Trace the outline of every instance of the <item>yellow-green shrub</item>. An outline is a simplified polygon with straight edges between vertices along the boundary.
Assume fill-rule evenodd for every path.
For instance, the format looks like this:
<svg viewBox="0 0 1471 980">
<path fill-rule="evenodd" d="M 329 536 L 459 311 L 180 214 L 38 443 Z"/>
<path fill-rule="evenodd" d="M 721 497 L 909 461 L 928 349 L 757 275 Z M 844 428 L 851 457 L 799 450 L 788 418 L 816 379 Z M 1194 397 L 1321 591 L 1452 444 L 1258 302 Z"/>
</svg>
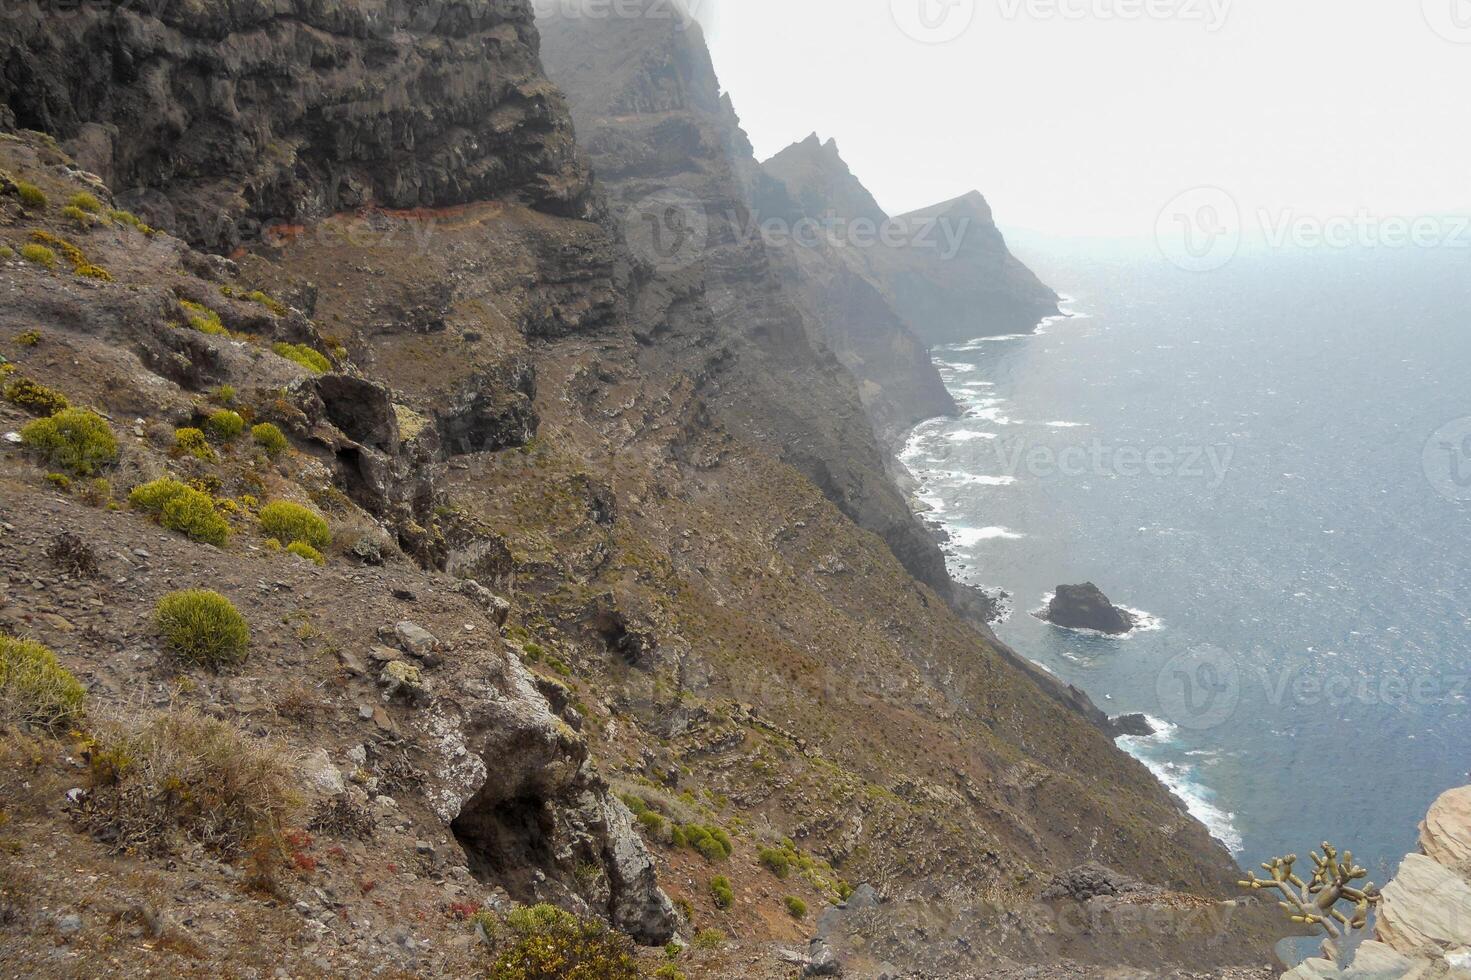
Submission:
<svg viewBox="0 0 1471 980">
<path fill-rule="evenodd" d="M 282 431 L 275 425 L 271 423 L 261 423 L 254 426 L 251 431 L 253 441 L 264 449 L 267 454 L 272 457 L 277 456 L 289 448 L 289 443 Z"/>
<path fill-rule="evenodd" d="M 154 230 L 145 223 L 136 214 L 123 210 L 109 210 L 108 217 L 114 222 L 128 226 L 146 235 L 154 235 Z"/>
<path fill-rule="evenodd" d="M 62 212 L 62 216 L 70 220 L 83 229 L 90 228 L 97 220 L 95 216 L 82 209 L 75 206 L 70 205 L 63 208 Z"/>
<path fill-rule="evenodd" d="M 207 335 L 222 336 L 228 336 L 229 332 L 223 324 L 218 314 L 209 307 L 181 298 L 180 305 L 185 309 L 187 322 L 194 329 Z"/>
<path fill-rule="evenodd" d="M 205 423 L 205 427 L 212 438 L 219 442 L 229 442 L 239 437 L 245 429 L 245 422 L 242 416 L 232 410 L 222 410 L 211 413 Z"/>
<path fill-rule="evenodd" d="M 731 883 L 726 876 L 715 876 L 709 883 L 710 894 L 718 908 L 729 909 L 734 905 L 734 893 Z"/>
<path fill-rule="evenodd" d="M 48 206 L 48 199 L 46 194 L 36 185 L 24 182 L 17 182 L 15 185 L 19 199 L 27 208 L 43 209 Z"/>
<path fill-rule="evenodd" d="M 213 463 L 217 461 L 217 457 L 202 430 L 190 427 L 175 429 L 175 448 L 180 454 L 190 456 L 205 462 Z"/>
<path fill-rule="evenodd" d="M 332 365 L 325 355 L 306 345 L 279 342 L 273 345 L 272 350 L 278 355 L 299 365 L 316 374 L 323 374 L 331 371 Z"/>
<path fill-rule="evenodd" d="M 117 441 L 106 421 L 91 411 L 67 408 L 48 418 L 39 419 L 25 426 L 21 432 L 23 443 L 42 454 L 50 465 L 74 475 L 91 476 L 98 468 L 116 461 L 118 454 Z"/>
<path fill-rule="evenodd" d="M 262 507 L 259 514 L 260 525 L 265 535 L 286 543 L 303 542 L 319 550 L 327 548 L 332 542 L 331 530 L 326 520 L 310 509 L 290 501 L 275 501 Z"/>
<path fill-rule="evenodd" d="M 326 562 L 325 556 L 315 548 L 303 541 L 297 540 L 287 546 L 285 550 L 292 554 L 306 559 L 319 566 L 324 566 Z"/>
<path fill-rule="evenodd" d="M 57 732 L 76 724 L 82 716 L 85 690 L 73 675 L 61 666 L 52 651 L 39 643 L 0 635 L 0 722 L 26 725 Z"/>
<path fill-rule="evenodd" d="M 101 201 L 91 193 L 85 192 L 79 192 L 71 196 L 68 202 L 68 207 L 74 207 L 84 212 L 92 214 L 100 214 L 103 208 Z"/>
<path fill-rule="evenodd" d="M 793 896 L 789 896 L 784 899 L 785 906 L 789 914 L 795 919 L 801 919 L 805 917 L 808 911 L 808 907 L 805 901 L 798 897 Z"/>
<path fill-rule="evenodd" d="M 6 400 L 36 415 L 49 417 L 69 407 L 69 400 L 60 392 L 42 385 L 24 376 L 16 375 L 4 388 L 4 396 Z"/>
<path fill-rule="evenodd" d="M 250 630 L 244 618 L 228 599 L 216 592 L 205 590 L 190 590 L 169 594 L 159 601 L 155 611 L 155 624 L 171 651 L 183 661 L 216 669 L 240 663 L 246 659 L 250 640 Z"/>
<path fill-rule="evenodd" d="M 41 244 L 29 243 L 22 246 L 20 250 L 21 257 L 27 261 L 44 267 L 48 269 L 54 269 L 57 263 L 57 255 L 53 250 Z"/>
<path fill-rule="evenodd" d="M 639 980 L 640 971 L 631 941 L 596 921 L 581 920 L 549 904 L 515 909 L 506 920 L 515 941 L 498 955 L 491 969 L 492 980 Z"/>
<path fill-rule="evenodd" d="M 219 514 L 212 497 L 168 477 L 135 487 L 128 499 L 137 508 L 154 515 L 164 527 L 184 534 L 193 540 L 218 546 L 224 545 L 230 532 L 229 523 Z"/>
</svg>

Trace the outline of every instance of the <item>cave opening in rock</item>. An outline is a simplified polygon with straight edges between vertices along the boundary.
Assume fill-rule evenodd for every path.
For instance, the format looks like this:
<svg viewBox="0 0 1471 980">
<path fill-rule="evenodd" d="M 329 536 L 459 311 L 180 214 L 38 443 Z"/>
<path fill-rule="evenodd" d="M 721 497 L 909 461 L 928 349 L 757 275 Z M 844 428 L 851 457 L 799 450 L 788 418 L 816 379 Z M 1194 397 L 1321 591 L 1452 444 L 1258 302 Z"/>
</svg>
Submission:
<svg viewBox="0 0 1471 980">
<path fill-rule="evenodd" d="M 534 797 L 519 797 L 494 803 L 482 802 L 479 797 L 467 804 L 450 826 L 455 838 L 466 855 L 470 872 L 477 880 L 504 887 L 518 901 L 534 901 L 533 882 L 536 871 L 554 868 L 556 861 L 551 841 L 552 829 L 550 812 L 544 800 Z"/>
</svg>

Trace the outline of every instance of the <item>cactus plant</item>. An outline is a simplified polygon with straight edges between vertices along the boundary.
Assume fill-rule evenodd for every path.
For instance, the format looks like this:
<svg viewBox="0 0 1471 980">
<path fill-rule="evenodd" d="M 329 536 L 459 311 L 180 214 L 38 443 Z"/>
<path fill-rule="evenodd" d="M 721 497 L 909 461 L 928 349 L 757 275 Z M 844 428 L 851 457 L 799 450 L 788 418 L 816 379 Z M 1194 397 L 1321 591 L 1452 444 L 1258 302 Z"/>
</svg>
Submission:
<svg viewBox="0 0 1471 980">
<path fill-rule="evenodd" d="M 1315 866 L 1311 880 L 1305 883 L 1293 870 L 1298 856 L 1275 857 L 1261 866 L 1271 877 L 1261 879 L 1253 872 L 1250 879 L 1238 882 L 1244 889 L 1277 891 L 1283 898 L 1279 904 L 1295 924 L 1321 927 L 1334 945 L 1347 934 L 1366 927 L 1370 910 L 1380 902 L 1381 894 L 1374 883 L 1367 882 L 1361 886 L 1354 884 L 1367 878 L 1368 870 L 1354 864 L 1351 850 L 1340 853 L 1330 843 L 1321 844 L 1322 856 L 1315 852 L 1310 854 Z M 1352 914 L 1343 912 L 1338 906 L 1342 902 L 1352 903 Z"/>
</svg>

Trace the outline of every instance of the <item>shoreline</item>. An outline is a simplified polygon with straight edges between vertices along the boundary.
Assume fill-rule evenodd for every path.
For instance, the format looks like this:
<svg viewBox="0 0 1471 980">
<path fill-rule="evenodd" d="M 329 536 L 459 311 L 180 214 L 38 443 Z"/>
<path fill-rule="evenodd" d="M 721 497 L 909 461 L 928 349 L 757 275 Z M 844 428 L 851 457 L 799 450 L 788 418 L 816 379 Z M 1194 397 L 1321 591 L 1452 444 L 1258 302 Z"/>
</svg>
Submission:
<svg viewBox="0 0 1471 980">
<path fill-rule="evenodd" d="M 1235 826 L 1235 814 L 1216 805 L 1212 789 L 1197 778 L 1195 767 L 1153 758 L 1147 749 L 1173 743 L 1177 726 L 1146 715 L 1156 732 L 1148 737 L 1120 733 L 1114 725 L 1115 718 L 1100 709 L 1087 692 L 1049 667 L 1014 650 L 993 631 L 1013 618 L 1020 600 L 1001 585 L 982 585 L 964 581 L 953 563 L 958 531 L 965 531 L 981 540 L 990 537 L 1023 538 L 1022 534 L 1003 528 L 974 529 L 945 520 L 943 503 L 926 500 L 926 483 L 913 467 L 917 440 L 926 437 L 925 428 L 967 417 L 964 410 L 957 416 L 937 416 L 919 421 L 904 433 L 902 441 L 892 454 L 902 476 L 900 487 L 914 515 L 936 536 L 946 557 L 947 572 L 958 585 L 983 591 L 997 604 L 997 616 L 986 624 L 999 648 L 1032 676 L 1074 692 L 1092 711 L 1079 708 L 1097 724 L 1099 715 L 1107 721 L 1101 726 L 1112 738 L 1116 747 L 1146 768 L 1156 781 L 1175 798 L 1182 809 L 1198 822 L 1237 860 L 1242 852 L 1242 836 Z M 1075 309 L 1076 298 L 1060 293 L 1057 314 L 1042 318 L 1029 333 L 986 336 L 929 350 L 929 356 L 938 369 L 947 364 L 937 353 L 978 351 L 988 343 L 1012 341 L 1045 335 L 1056 323 L 1089 318 L 1090 314 Z M 1145 613 L 1145 625 L 1117 638 L 1123 640 L 1164 628 L 1158 617 Z M 963 410 L 970 392 L 956 389 L 947 380 L 946 387 Z"/>
</svg>

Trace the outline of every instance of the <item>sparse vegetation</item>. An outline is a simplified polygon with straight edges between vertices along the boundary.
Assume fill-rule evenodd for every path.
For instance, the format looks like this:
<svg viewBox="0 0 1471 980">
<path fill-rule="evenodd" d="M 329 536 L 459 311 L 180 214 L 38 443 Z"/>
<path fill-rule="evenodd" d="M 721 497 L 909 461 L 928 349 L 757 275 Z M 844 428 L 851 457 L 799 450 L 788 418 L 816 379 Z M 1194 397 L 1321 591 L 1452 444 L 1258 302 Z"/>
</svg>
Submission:
<svg viewBox="0 0 1471 980">
<path fill-rule="evenodd" d="M 95 216 L 82 209 L 72 205 L 67 205 L 61 212 L 64 217 L 76 224 L 79 228 L 86 229 L 90 228 L 98 220 Z"/>
<path fill-rule="evenodd" d="M 53 652 L 41 644 L 0 634 L 0 723 L 7 725 L 23 725 L 56 733 L 76 724 L 82 716 L 85 690 L 78 680 L 60 665 Z"/>
<path fill-rule="evenodd" d="M 112 276 L 105 270 L 90 263 L 83 251 L 72 242 L 45 231 L 32 231 L 31 238 L 34 243 L 44 248 L 58 252 L 65 256 L 77 275 L 102 281 L 112 281 Z"/>
<path fill-rule="evenodd" d="M 225 543 L 230 532 L 229 524 L 219 513 L 213 499 L 208 495 L 170 478 L 164 478 L 135 488 L 129 496 L 130 503 L 141 510 L 153 514 L 164 527 L 184 534 L 195 541 L 221 546 Z"/>
<path fill-rule="evenodd" d="M 221 293 L 227 297 L 256 303 L 265 307 L 276 316 L 285 316 L 289 311 L 288 307 L 262 291 L 256 290 L 243 292 L 229 285 L 221 286 Z"/>
<path fill-rule="evenodd" d="M 175 848 L 180 839 L 197 842 L 229 858 L 256 849 L 283 849 L 284 829 L 302 806 L 293 788 L 298 779 L 281 748 L 246 735 L 227 723 L 206 717 L 191 709 L 174 709 L 147 716 L 139 722 L 109 721 L 98 726 L 86 751 L 92 787 L 81 822 L 114 849 L 161 855 Z"/>
<path fill-rule="evenodd" d="M 730 880 L 721 874 L 712 878 L 709 883 L 709 889 L 713 900 L 719 908 L 727 910 L 733 907 L 735 899 L 733 890 Z"/>
<path fill-rule="evenodd" d="M 49 270 L 55 269 L 58 259 L 56 253 L 46 246 L 34 243 L 28 243 L 20 248 L 20 256 L 28 262 L 42 266 Z"/>
<path fill-rule="evenodd" d="M 234 405 L 237 395 L 237 391 L 232 385 L 224 384 L 215 389 L 210 396 L 210 400 L 217 404 L 228 407 Z"/>
<path fill-rule="evenodd" d="M 67 408 L 48 418 L 39 419 L 25 426 L 21 432 L 23 443 L 41 454 L 50 465 L 73 475 L 90 476 L 100 468 L 115 461 L 118 455 L 117 441 L 106 421 L 91 411 Z"/>
<path fill-rule="evenodd" d="M 687 845 L 698 852 L 710 862 L 719 862 L 728 860 L 733 851 L 732 842 L 724 830 L 716 826 L 688 824 L 681 828 L 683 839 Z"/>
<path fill-rule="evenodd" d="M 319 566 L 326 566 L 326 557 L 319 551 L 303 541 L 294 541 L 284 549 L 289 553 L 310 561 Z"/>
<path fill-rule="evenodd" d="M 324 374 L 330 372 L 332 368 L 331 362 L 324 355 L 307 345 L 279 342 L 273 345 L 272 350 L 278 355 L 316 374 Z"/>
<path fill-rule="evenodd" d="M 176 429 L 174 434 L 176 455 L 186 455 L 207 463 L 214 463 L 218 461 L 218 457 L 203 431 L 197 428 L 187 427 Z"/>
<path fill-rule="evenodd" d="M 15 182 L 17 195 L 24 206 L 31 209 L 45 209 L 49 203 L 48 197 L 40 188 L 33 184 L 24 182 Z"/>
<path fill-rule="evenodd" d="M 53 416 L 71 406 L 68 399 L 60 392 L 40 384 L 22 375 L 15 375 L 4 388 L 4 396 L 6 400 L 35 415 L 46 417 Z"/>
<path fill-rule="evenodd" d="M 42 337 L 38 330 L 27 330 L 16 335 L 13 339 L 16 344 L 23 347 L 32 347 L 37 346 L 41 341 Z"/>
<path fill-rule="evenodd" d="M 250 631 L 247 622 L 230 601 L 219 593 L 207 590 L 190 590 L 169 594 L 159 601 L 155 611 L 155 624 L 171 651 L 184 662 L 216 669 L 241 663 L 246 659 L 250 642 Z"/>
<path fill-rule="evenodd" d="M 265 451 L 272 459 L 289 449 L 289 443 L 282 431 L 275 425 L 271 423 L 261 423 L 254 426 L 251 431 L 253 441 Z"/>
<path fill-rule="evenodd" d="M 712 928 L 708 928 L 699 931 L 692 940 L 692 947 L 697 950 L 707 951 L 718 950 L 725 945 L 727 938 L 723 931 Z"/>
<path fill-rule="evenodd" d="M 551 905 L 539 905 L 516 909 L 507 917 L 506 924 L 512 935 L 512 944 L 498 955 L 491 969 L 492 980 L 638 980 L 640 973 L 631 941 L 598 922 L 579 919 Z"/>
<path fill-rule="evenodd" d="M 125 210 L 109 210 L 108 215 L 109 219 L 116 223 L 130 227 L 146 235 L 155 235 L 155 230 L 150 227 L 138 216 Z"/>
<path fill-rule="evenodd" d="M 782 848 L 762 848 L 758 855 L 759 862 L 779 879 L 785 880 L 790 875 L 791 867 L 791 860 L 786 850 Z"/>
<path fill-rule="evenodd" d="M 207 306 L 184 299 L 180 299 L 180 304 L 185 311 L 187 323 L 190 327 L 204 334 L 215 336 L 228 336 L 229 332 L 223 324 L 218 314 Z"/>
<path fill-rule="evenodd" d="M 808 911 L 808 907 L 805 901 L 798 897 L 793 896 L 789 896 L 784 899 L 784 904 L 789 915 L 793 918 L 799 920 L 805 918 Z"/>
<path fill-rule="evenodd" d="M 235 440 L 243 434 L 245 427 L 245 422 L 242 416 L 235 411 L 227 410 L 220 410 L 210 414 L 205 423 L 205 428 L 211 438 L 218 442 L 229 442 Z"/>
<path fill-rule="evenodd" d="M 97 215 L 102 212 L 103 206 L 100 200 L 94 195 L 88 192 L 79 192 L 71 196 L 68 202 L 68 207 L 73 208 L 88 214 Z"/>
<path fill-rule="evenodd" d="M 268 536 L 286 543 L 303 542 L 319 551 L 330 546 L 332 538 L 331 530 L 325 519 L 306 507 L 287 501 L 275 501 L 266 505 L 260 510 L 259 519 L 262 530 Z"/>
</svg>

